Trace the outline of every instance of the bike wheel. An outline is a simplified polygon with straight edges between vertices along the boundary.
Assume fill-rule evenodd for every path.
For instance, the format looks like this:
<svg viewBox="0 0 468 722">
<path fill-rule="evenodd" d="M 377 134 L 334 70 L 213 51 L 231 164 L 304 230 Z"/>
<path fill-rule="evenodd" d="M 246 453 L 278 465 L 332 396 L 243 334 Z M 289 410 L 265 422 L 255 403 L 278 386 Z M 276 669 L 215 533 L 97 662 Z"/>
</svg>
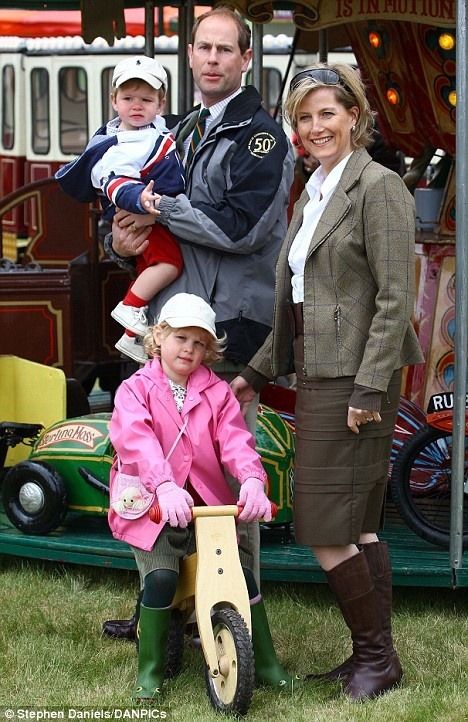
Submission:
<svg viewBox="0 0 468 722">
<path fill-rule="evenodd" d="M 392 472 L 390 482 L 393 502 L 408 527 L 425 540 L 444 548 L 449 548 L 450 540 L 450 519 L 452 463 L 452 433 L 426 426 L 411 437 L 402 448 L 395 461 Z M 464 480 L 465 500 L 463 516 L 463 548 L 468 549 L 468 483 L 467 479 L 468 463 L 468 437 L 465 436 L 465 465 Z"/>
<path fill-rule="evenodd" d="M 212 677 L 207 667 L 205 669 L 205 679 L 208 695 L 212 705 L 217 711 L 241 716 L 246 714 L 251 702 L 254 686 L 254 657 L 251 639 L 246 625 L 240 614 L 231 608 L 224 608 L 216 611 L 211 618 L 220 674 L 216 677 Z"/>
<path fill-rule="evenodd" d="M 179 675 L 182 667 L 184 643 L 184 624 L 185 622 L 183 613 L 178 609 L 174 609 L 171 614 L 171 619 L 169 628 L 166 652 L 166 656 L 165 679 L 171 679 Z"/>
</svg>

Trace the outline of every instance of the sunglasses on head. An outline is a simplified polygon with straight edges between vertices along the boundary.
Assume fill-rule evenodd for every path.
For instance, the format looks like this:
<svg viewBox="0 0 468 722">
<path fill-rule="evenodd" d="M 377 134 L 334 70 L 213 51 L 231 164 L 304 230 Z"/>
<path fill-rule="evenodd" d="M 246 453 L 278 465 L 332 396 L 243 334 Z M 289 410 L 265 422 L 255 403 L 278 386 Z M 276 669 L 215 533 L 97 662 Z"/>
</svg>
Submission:
<svg viewBox="0 0 468 722">
<path fill-rule="evenodd" d="M 349 90 L 342 80 L 338 72 L 329 68 L 311 68 L 313 69 L 304 70 L 295 75 L 292 79 L 290 85 L 290 92 L 296 89 L 302 81 L 308 78 L 312 79 L 327 85 L 340 85 L 347 90 Z"/>
</svg>

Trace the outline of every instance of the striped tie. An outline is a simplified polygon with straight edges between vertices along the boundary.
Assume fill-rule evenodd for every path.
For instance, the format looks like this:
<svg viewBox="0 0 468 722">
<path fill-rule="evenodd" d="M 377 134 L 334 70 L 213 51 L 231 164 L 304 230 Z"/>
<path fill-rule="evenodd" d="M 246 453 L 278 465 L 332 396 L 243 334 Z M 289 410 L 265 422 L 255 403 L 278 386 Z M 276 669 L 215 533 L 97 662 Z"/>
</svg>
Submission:
<svg viewBox="0 0 468 722">
<path fill-rule="evenodd" d="M 210 114 L 209 109 L 203 108 L 200 112 L 197 122 L 194 128 L 188 150 L 186 162 L 187 169 L 191 164 L 194 153 L 203 136 L 205 129 L 207 119 Z"/>
</svg>

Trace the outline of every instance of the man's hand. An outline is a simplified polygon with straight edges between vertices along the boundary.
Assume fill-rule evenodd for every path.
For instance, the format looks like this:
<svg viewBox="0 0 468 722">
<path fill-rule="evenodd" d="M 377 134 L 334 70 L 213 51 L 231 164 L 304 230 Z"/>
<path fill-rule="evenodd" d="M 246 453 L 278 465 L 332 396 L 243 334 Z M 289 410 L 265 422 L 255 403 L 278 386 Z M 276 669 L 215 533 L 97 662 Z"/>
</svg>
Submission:
<svg viewBox="0 0 468 722">
<path fill-rule="evenodd" d="M 237 376 L 230 383 L 231 388 L 240 404 L 242 413 L 244 417 L 252 400 L 256 397 L 256 393 L 252 386 L 241 376 Z"/>
<path fill-rule="evenodd" d="M 112 248 L 121 257 L 130 257 L 140 255 L 148 246 L 148 237 L 151 226 L 154 222 L 154 216 L 149 214 L 145 215 L 135 214 L 130 213 L 124 210 L 118 210 L 114 217 L 112 227 Z"/>
</svg>

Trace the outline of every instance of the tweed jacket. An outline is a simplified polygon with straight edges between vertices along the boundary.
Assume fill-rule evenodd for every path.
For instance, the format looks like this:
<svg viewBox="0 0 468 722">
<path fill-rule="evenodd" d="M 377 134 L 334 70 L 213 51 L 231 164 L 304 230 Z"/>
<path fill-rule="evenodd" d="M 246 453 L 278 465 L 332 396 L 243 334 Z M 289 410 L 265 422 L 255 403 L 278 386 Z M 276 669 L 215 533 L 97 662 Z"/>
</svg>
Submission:
<svg viewBox="0 0 468 722">
<path fill-rule="evenodd" d="M 358 149 L 352 153 L 336 188 L 321 217 L 310 243 L 304 270 L 304 375 L 311 378 L 355 377 L 355 384 L 386 393 L 391 376 L 396 369 L 424 361 L 411 320 L 414 301 L 414 255 L 415 219 L 414 200 L 401 179 L 396 173 L 373 161 L 365 149 Z M 269 380 L 294 370 L 292 358 L 293 326 L 291 319 L 292 289 L 288 255 L 292 242 L 302 223 L 303 210 L 309 198 L 306 190 L 297 202 L 277 264 L 273 330 L 262 347 L 249 363 L 249 367 Z"/>
</svg>

